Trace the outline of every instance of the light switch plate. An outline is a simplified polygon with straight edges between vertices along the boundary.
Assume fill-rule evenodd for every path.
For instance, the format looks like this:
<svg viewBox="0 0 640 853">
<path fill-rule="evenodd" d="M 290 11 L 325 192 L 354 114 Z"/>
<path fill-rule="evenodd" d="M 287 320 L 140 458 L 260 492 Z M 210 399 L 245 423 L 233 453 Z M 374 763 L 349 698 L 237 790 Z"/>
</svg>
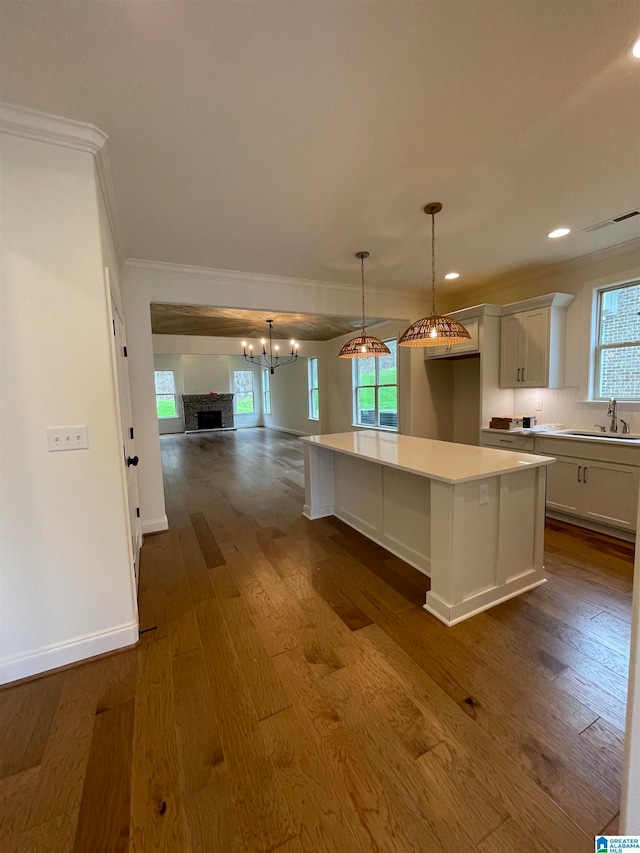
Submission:
<svg viewBox="0 0 640 853">
<path fill-rule="evenodd" d="M 88 438 L 86 425 L 75 425 L 77 426 L 51 427 L 46 428 L 48 448 L 50 452 L 86 449 L 88 448 Z"/>
<path fill-rule="evenodd" d="M 489 488 L 488 484 L 480 484 L 480 496 L 479 501 L 480 505 L 487 505 L 489 498 Z"/>
</svg>

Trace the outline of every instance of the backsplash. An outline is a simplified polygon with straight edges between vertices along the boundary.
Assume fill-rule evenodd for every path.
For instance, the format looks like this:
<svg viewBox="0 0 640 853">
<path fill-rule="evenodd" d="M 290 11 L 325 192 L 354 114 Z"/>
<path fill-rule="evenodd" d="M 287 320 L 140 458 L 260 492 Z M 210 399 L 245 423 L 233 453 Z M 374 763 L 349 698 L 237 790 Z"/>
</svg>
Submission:
<svg viewBox="0 0 640 853">
<path fill-rule="evenodd" d="M 607 402 L 585 402 L 579 399 L 582 395 L 581 389 L 575 387 L 559 389 L 519 389 L 514 391 L 514 413 L 535 416 L 538 424 L 556 423 L 580 429 L 592 430 L 597 423 L 609 427 L 609 420 L 606 415 Z M 640 409 L 637 404 L 627 405 L 623 402 L 618 404 L 617 411 L 618 419 L 622 418 L 629 423 L 632 433 L 640 434 Z M 536 411 L 536 403 L 539 399 L 543 401 L 543 411 Z M 619 423 L 619 432 L 623 427 Z"/>
</svg>

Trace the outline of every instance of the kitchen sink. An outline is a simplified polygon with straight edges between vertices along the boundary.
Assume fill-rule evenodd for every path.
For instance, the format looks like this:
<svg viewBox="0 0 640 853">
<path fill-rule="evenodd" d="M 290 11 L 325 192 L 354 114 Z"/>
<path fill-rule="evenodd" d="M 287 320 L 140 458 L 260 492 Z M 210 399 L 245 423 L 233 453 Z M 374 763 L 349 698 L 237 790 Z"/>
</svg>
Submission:
<svg viewBox="0 0 640 853">
<path fill-rule="evenodd" d="M 640 436 L 634 436 L 627 434 L 622 434 L 597 432 L 566 431 L 562 431 L 561 435 L 580 437 L 584 437 L 592 439 L 606 440 L 631 441 L 640 441 Z"/>
</svg>

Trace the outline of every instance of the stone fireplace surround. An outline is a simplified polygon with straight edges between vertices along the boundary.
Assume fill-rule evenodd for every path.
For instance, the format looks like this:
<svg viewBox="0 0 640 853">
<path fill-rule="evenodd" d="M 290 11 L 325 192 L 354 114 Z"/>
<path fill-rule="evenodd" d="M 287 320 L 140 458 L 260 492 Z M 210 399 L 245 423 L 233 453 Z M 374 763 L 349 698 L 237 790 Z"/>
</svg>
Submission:
<svg viewBox="0 0 640 853">
<path fill-rule="evenodd" d="M 194 431 L 198 429 L 197 412 L 209 412 L 220 411 L 222 416 L 222 429 L 234 429 L 233 399 L 234 395 L 230 393 L 218 393 L 220 394 L 182 395 L 185 426 L 185 431 Z"/>
</svg>

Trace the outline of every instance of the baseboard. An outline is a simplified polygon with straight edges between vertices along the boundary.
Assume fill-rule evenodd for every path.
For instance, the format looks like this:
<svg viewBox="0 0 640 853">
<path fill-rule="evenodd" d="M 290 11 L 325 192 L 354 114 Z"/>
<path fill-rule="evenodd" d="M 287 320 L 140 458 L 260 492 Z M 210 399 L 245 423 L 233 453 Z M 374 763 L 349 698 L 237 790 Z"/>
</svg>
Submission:
<svg viewBox="0 0 640 853">
<path fill-rule="evenodd" d="M 0 662 L 0 684 L 5 684 L 113 651 L 135 644 L 139 638 L 137 621 L 107 631 L 89 634 L 66 643 L 45 647 L 27 655 L 11 658 Z"/>
<path fill-rule="evenodd" d="M 636 541 L 636 532 L 599 523 L 584 518 L 554 510 L 546 509 L 546 515 L 550 518 L 564 522 L 573 526 L 589 530 L 600 533 L 632 543 Z"/>
<path fill-rule="evenodd" d="M 278 426 L 266 424 L 264 426 L 266 429 L 284 432 L 298 436 L 309 436 L 309 433 Z"/>
<path fill-rule="evenodd" d="M 142 533 L 145 534 L 164 531 L 168 529 L 168 520 L 166 515 L 159 518 L 143 521 L 141 525 Z"/>
</svg>

